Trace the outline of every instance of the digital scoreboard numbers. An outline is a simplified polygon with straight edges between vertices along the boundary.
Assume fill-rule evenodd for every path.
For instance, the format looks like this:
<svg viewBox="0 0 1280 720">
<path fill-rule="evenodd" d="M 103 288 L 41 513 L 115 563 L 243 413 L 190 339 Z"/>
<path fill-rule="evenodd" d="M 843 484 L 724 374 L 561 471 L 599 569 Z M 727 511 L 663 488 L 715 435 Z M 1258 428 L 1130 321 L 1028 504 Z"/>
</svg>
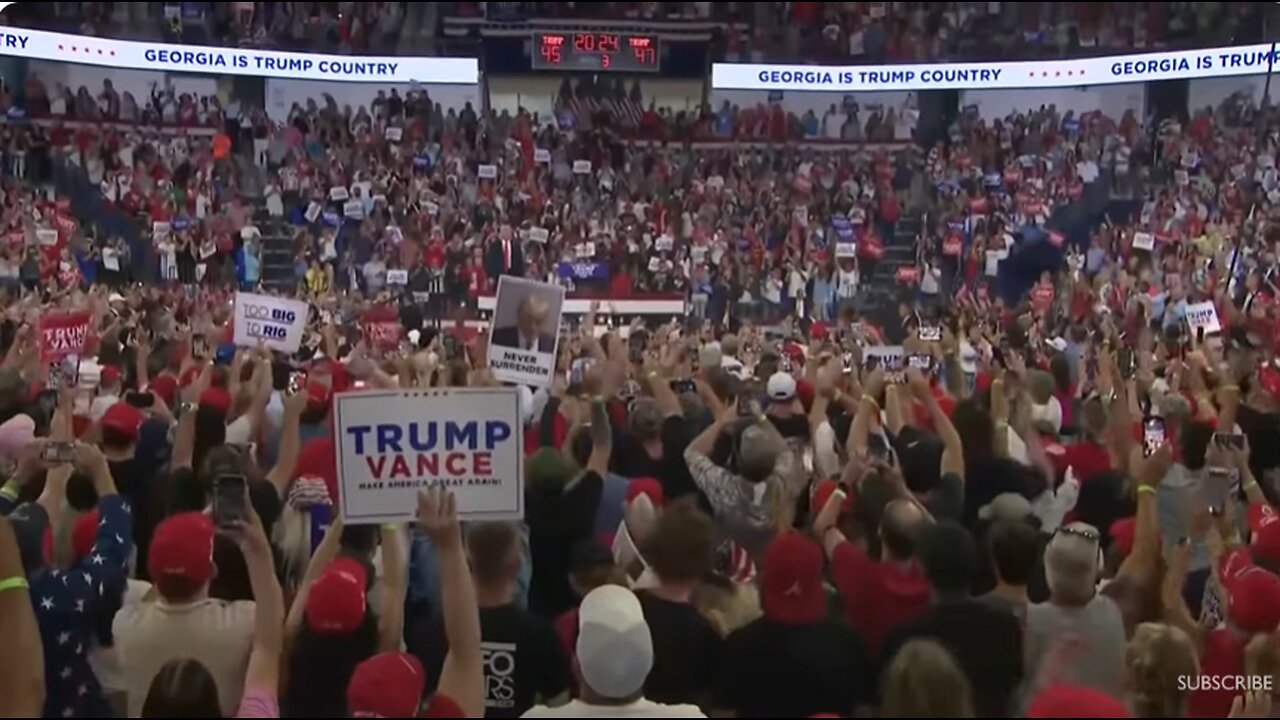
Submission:
<svg viewBox="0 0 1280 720">
<path fill-rule="evenodd" d="M 532 60 L 532 69 L 582 71 L 656 72 L 660 69 L 659 42 L 656 36 L 601 32 L 597 33 L 535 33 Z"/>
</svg>

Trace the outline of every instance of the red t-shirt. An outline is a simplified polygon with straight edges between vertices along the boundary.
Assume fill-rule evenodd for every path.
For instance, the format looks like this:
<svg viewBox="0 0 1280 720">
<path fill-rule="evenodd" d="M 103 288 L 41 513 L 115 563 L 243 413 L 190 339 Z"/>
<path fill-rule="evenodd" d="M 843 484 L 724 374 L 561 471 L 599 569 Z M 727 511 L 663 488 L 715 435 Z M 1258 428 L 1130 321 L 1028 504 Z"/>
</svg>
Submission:
<svg viewBox="0 0 1280 720">
<path fill-rule="evenodd" d="M 1076 478 L 1082 482 L 1111 469 L 1111 462 L 1108 450 L 1104 445 L 1091 441 L 1085 441 L 1065 446 L 1061 455 L 1051 455 L 1059 475 L 1064 474 L 1067 468 L 1071 468 Z"/>
<path fill-rule="evenodd" d="M 1199 675 L 1202 680 L 1212 677 L 1239 676 L 1244 675 L 1244 650 L 1246 641 L 1225 628 L 1217 628 L 1208 633 L 1205 640 L 1205 646 Z M 1228 716 L 1236 691 L 1224 689 L 1199 689 L 1192 691 L 1188 699 L 1188 717 L 1197 718 L 1224 718 Z"/>
<path fill-rule="evenodd" d="M 921 615 L 929 605 L 931 590 L 919 566 L 904 570 L 893 564 L 876 562 L 851 543 L 845 541 L 836 548 L 831 559 L 831 574 L 844 602 L 846 620 L 861 634 L 873 657 L 878 656 L 887 635 L 898 626 Z"/>
</svg>

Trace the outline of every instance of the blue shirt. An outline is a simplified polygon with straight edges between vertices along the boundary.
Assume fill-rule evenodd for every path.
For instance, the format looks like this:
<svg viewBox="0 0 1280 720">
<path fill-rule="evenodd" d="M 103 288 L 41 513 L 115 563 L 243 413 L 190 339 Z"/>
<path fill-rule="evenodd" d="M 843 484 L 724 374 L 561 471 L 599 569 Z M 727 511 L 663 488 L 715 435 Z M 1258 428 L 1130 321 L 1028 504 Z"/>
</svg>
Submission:
<svg viewBox="0 0 1280 720">
<path fill-rule="evenodd" d="M 45 569 L 30 579 L 30 594 L 43 641 L 46 691 L 43 717 L 109 717 L 111 712 L 88 660 L 101 610 L 110 599 L 119 596 L 127 579 L 127 564 L 132 546 L 132 523 L 130 506 L 119 494 L 102 497 L 99 504 L 100 519 L 96 541 L 90 553 L 76 566 L 66 570 Z"/>
</svg>

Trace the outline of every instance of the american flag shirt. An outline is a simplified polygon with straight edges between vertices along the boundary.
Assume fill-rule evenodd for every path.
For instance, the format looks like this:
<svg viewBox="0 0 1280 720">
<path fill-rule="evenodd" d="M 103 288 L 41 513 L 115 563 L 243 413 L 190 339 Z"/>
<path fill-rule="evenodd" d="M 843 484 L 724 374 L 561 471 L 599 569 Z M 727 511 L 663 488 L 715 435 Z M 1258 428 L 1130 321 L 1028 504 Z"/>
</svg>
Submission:
<svg viewBox="0 0 1280 720">
<path fill-rule="evenodd" d="M 106 601 L 109 593 L 118 592 L 126 580 L 127 561 L 132 547 L 132 523 L 130 507 L 124 498 L 118 495 L 101 497 L 99 505 L 100 519 L 96 540 L 92 550 L 79 564 L 65 570 L 48 569 L 38 576 L 30 577 L 30 593 L 43 640 L 46 690 L 44 718 L 111 717 L 111 710 L 103 695 L 101 687 L 89 663 L 89 654 L 93 645 L 98 606 Z"/>
</svg>

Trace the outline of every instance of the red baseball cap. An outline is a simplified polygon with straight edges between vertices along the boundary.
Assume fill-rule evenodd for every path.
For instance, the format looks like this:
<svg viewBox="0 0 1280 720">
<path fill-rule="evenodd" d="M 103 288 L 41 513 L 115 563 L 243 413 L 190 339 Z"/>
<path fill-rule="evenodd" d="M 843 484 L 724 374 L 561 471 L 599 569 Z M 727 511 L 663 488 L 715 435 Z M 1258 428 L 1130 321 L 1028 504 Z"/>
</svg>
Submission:
<svg viewBox="0 0 1280 720">
<path fill-rule="evenodd" d="M 201 392 L 199 399 L 199 405 L 208 406 L 217 410 L 222 413 L 226 414 L 230 411 L 232 403 L 232 399 L 229 392 L 225 389 L 220 387 L 210 387 Z"/>
<path fill-rule="evenodd" d="M 633 478 L 628 484 L 626 490 L 625 501 L 628 505 L 636 498 L 641 495 L 647 496 L 655 508 L 662 508 L 665 503 L 665 492 L 659 481 L 651 477 Z"/>
<path fill-rule="evenodd" d="M 354 632 L 364 621 L 367 610 L 367 574 L 365 568 L 356 560 L 346 557 L 339 557 L 327 566 L 311 587 L 305 610 L 307 625 L 313 632 L 331 634 L 342 634 Z"/>
<path fill-rule="evenodd" d="M 840 487 L 837 481 L 830 479 L 824 479 L 815 484 L 811 499 L 811 513 L 814 517 L 825 507 L 834 493 Z M 846 490 L 846 496 L 841 504 L 841 514 L 853 511 L 853 498 Z"/>
<path fill-rule="evenodd" d="M 1262 505 L 1250 504 L 1247 513 L 1249 527 L 1253 535 L 1251 546 L 1253 553 L 1257 557 L 1273 561 L 1280 561 L 1280 517 L 1270 505 Z"/>
<path fill-rule="evenodd" d="M 117 367 L 108 365 L 101 368 L 99 383 L 103 385 L 110 383 L 113 384 L 119 381 L 121 377 L 121 372 Z"/>
<path fill-rule="evenodd" d="M 148 560 L 148 568 L 152 577 L 169 576 L 183 577 L 198 583 L 208 582 L 213 576 L 214 568 L 213 555 L 214 529 L 211 519 L 201 512 L 188 512 L 169 516 L 156 527 L 152 538 Z"/>
<path fill-rule="evenodd" d="M 74 558 L 77 562 L 90 555 L 96 542 L 100 519 L 99 509 L 95 508 L 89 512 L 81 515 L 77 518 L 73 526 L 71 539 Z"/>
<path fill-rule="evenodd" d="M 1045 689 L 1036 694 L 1027 708 L 1025 717 L 1032 718 L 1128 718 L 1133 716 L 1122 702 L 1104 692 L 1088 687 L 1060 684 Z"/>
<path fill-rule="evenodd" d="M 792 530 L 778 536 L 767 549 L 761 574 L 760 595 L 765 616 L 777 622 L 798 625 L 816 623 L 827 614 L 827 599 L 822 580 L 823 566 L 823 552 L 816 542 Z"/>
<path fill-rule="evenodd" d="M 177 377 L 168 373 L 164 373 L 151 380 L 148 385 L 148 390 L 163 400 L 166 406 L 173 407 L 177 397 L 178 385 L 179 385 Z"/>
<path fill-rule="evenodd" d="M 140 427 L 145 420 L 145 416 L 141 410 L 125 402 L 117 402 L 107 409 L 100 421 L 101 427 L 105 429 L 110 429 L 130 439 L 137 439 Z"/>
<path fill-rule="evenodd" d="M 405 653 L 386 652 L 374 656 L 358 664 L 352 673 L 347 690 L 348 711 L 353 718 L 410 718 L 418 716 L 426 686 L 426 674 L 420 661 L 415 656 Z M 463 717 L 460 713 L 451 717 Z M 447 715 L 433 715 L 438 718 Z"/>
<path fill-rule="evenodd" d="M 1242 548 L 1231 551 L 1223 560 L 1220 573 L 1223 587 L 1227 594 L 1227 615 L 1231 622 L 1242 631 L 1252 634 L 1274 632 L 1280 625 L 1280 578 L 1267 570 L 1252 564 L 1248 550 Z"/>
<path fill-rule="evenodd" d="M 328 409 L 332 398 L 332 392 L 328 386 L 322 383 L 309 383 L 306 387 L 308 407 L 315 410 Z"/>
</svg>

